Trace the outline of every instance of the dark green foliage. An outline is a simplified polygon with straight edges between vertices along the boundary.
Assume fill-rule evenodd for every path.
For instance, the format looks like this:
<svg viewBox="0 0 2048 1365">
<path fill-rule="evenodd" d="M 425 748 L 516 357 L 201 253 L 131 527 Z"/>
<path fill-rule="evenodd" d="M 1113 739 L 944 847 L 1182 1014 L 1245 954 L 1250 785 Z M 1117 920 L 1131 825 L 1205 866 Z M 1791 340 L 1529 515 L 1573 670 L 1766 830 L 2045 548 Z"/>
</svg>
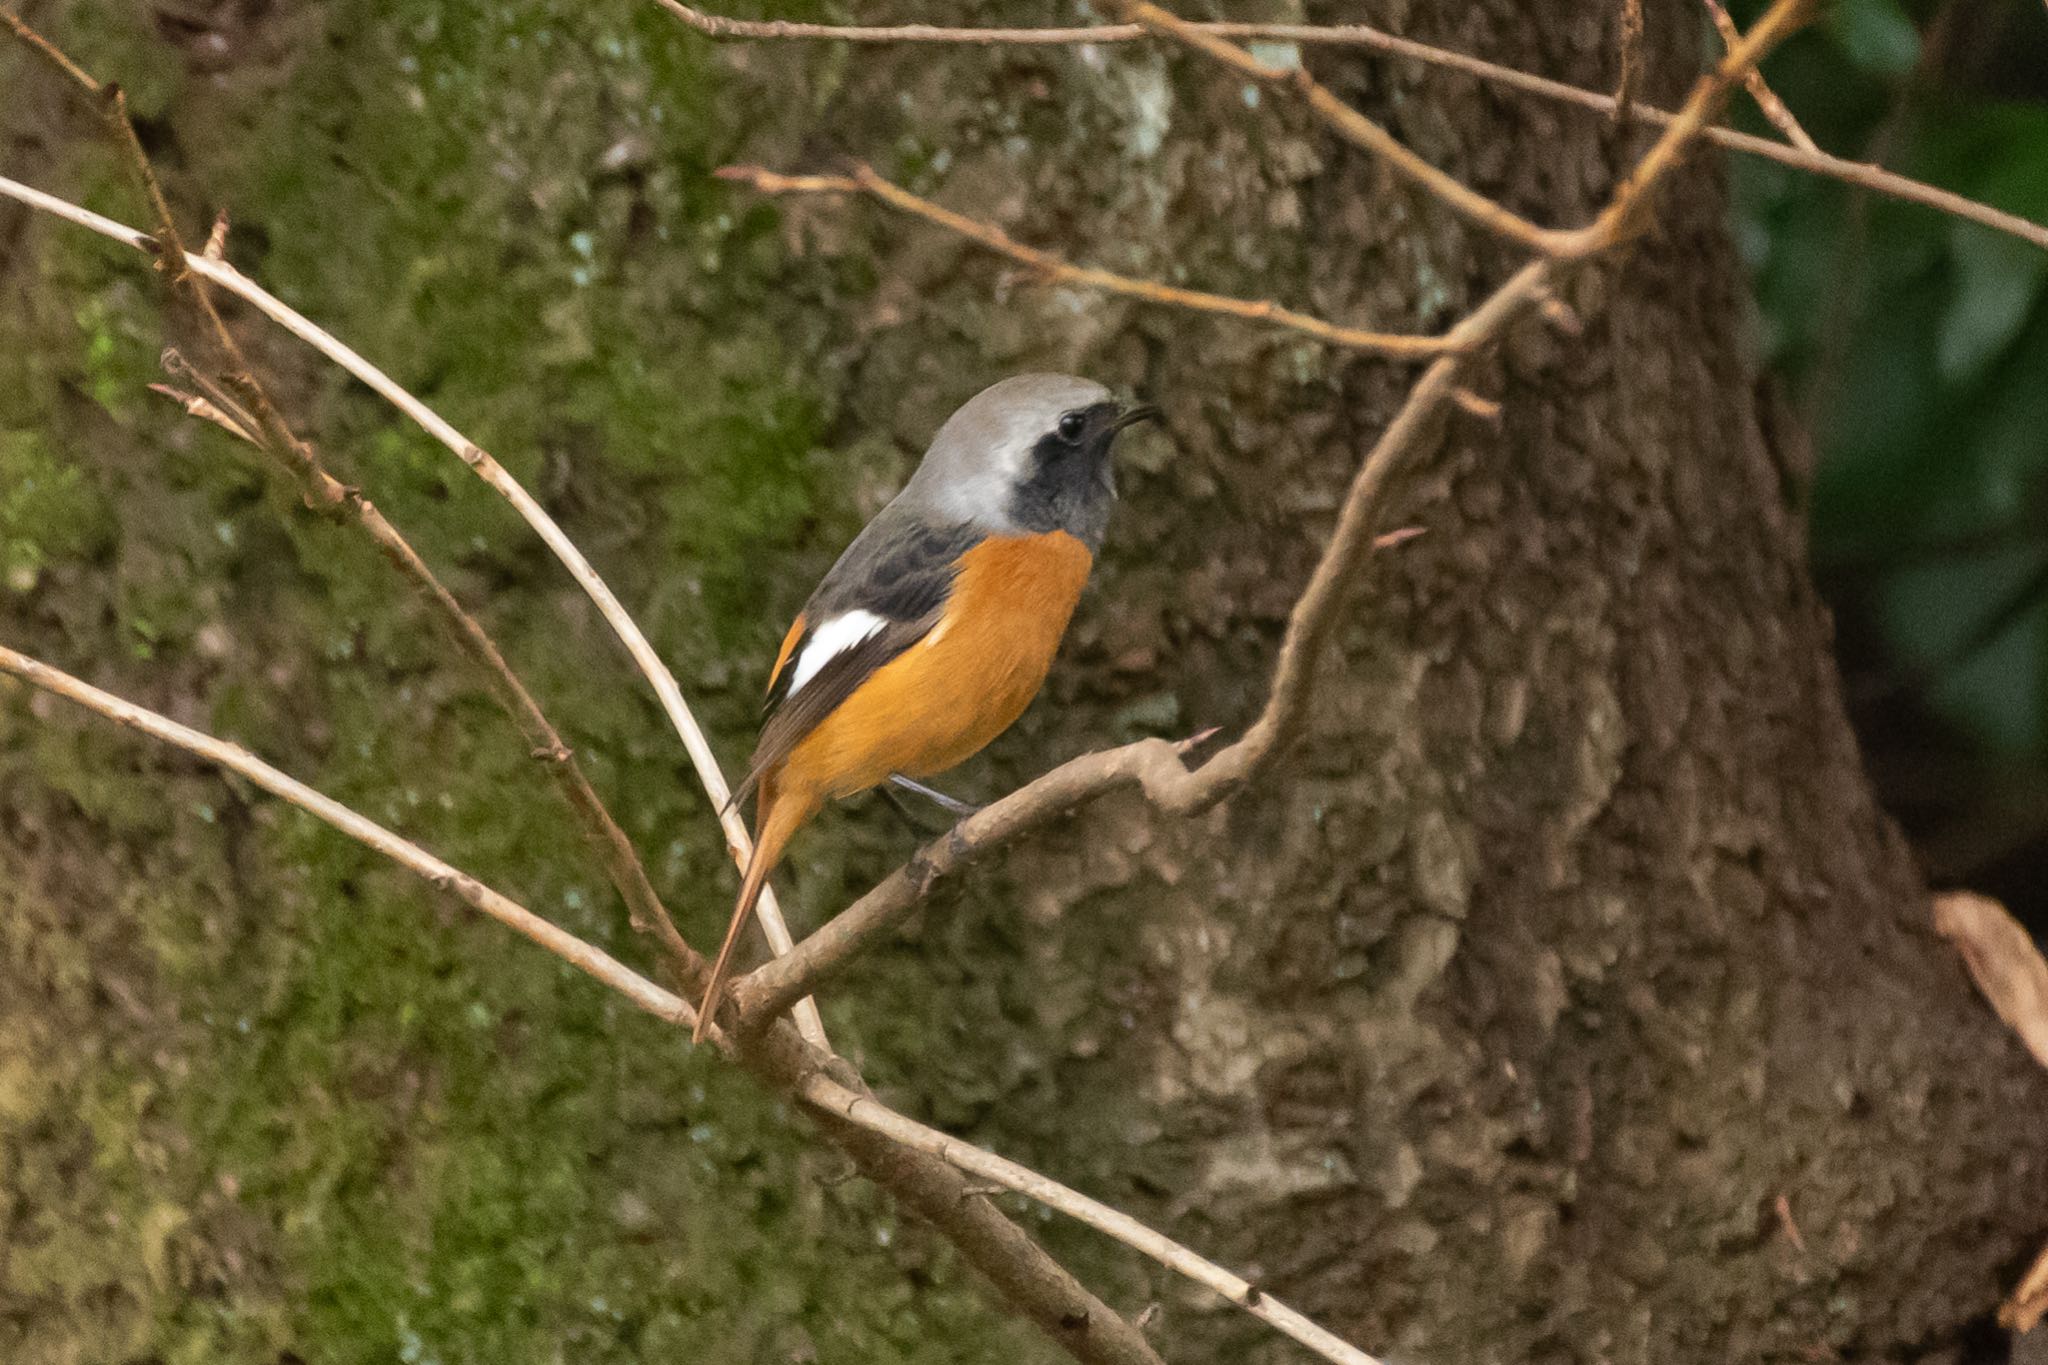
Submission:
<svg viewBox="0 0 2048 1365">
<path fill-rule="evenodd" d="M 1820 457 L 1811 500 L 1816 569 L 1841 619 L 1849 684 L 1880 778 L 1902 776 L 1891 800 L 1942 847 L 1956 830 L 1968 845 L 2011 790 L 2038 785 L 2048 754 L 2048 382 L 2048 252 L 1998 233 L 1751 159 L 1737 159 L 1736 187 L 1756 278 L 1767 354 L 1795 395 Z M 1825 148 L 1898 170 L 2041 223 L 2048 218 L 2048 10 L 2021 0 L 1902 6 L 1895 0 L 1846 0 L 1773 64 L 1773 82 Z M 2040 914 L 2036 877 L 1983 862 L 1993 848 L 1934 862 L 1937 877 L 2004 880 L 2022 908 Z M 2039 846 L 2042 830 L 2021 828 L 2011 838 Z M 1746 104 L 1737 113 L 1763 127 Z"/>
</svg>

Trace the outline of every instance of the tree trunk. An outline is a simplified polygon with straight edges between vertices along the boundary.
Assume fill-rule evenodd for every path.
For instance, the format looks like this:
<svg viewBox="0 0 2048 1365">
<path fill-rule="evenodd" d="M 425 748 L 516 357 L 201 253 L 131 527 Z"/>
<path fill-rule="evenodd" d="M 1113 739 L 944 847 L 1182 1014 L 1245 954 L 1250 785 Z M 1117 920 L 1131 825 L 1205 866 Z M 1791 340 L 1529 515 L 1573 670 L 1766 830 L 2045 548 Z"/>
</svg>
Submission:
<svg viewBox="0 0 2048 1365">
<path fill-rule="evenodd" d="M 1401 1361 L 1953 1358 L 2000 1339 L 1989 1314 L 2048 1228 L 2047 1080 L 1992 1018 L 1929 923 L 1926 888 L 1861 772 L 1804 554 L 1805 443 L 1769 424 L 1719 167 L 1708 157 L 1664 194 L 1653 231 L 1580 281 L 1576 328 L 1524 324 L 1475 388 L 1500 416 L 1456 413 L 1389 515 L 1428 534 L 1381 555 L 1323 672 L 1313 733 L 1278 773 L 1190 828 L 1127 801 L 1009 858 L 1003 885 L 962 914 L 1002 916 L 1029 949 L 1017 1036 L 974 1046 L 975 1077 L 1009 1065 L 1013 1086 L 987 1095 L 969 1131 L 1065 1171 L 1090 1170 L 1121 1199 L 1157 1190 L 1157 1215 L 1354 1339 Z M 1109 561 L 1036 753 L 1103 743 L 1123 707 L 1191 731 L 1255 713 L 1291 594 L 1306 578 L 1344 483 L 1399 400 L 1397 369 L 1147 313 L 1142 384 L 1168 406 L 1173 453 L 1128 486 Z M 1395 329 L 1440 327 L 1506 275 L 1511 256 L 1288 108 L 1244 110 L 1241 85 L 1196 59 L 1127 58 L 1172 78 L 1172 129 L 1150 175 L 1101 214 L 1102 180 L 1053 155 L 1032 165 L 1019 235 L 1042 243 L 1071 221 L 1083 256 L 1250 292 Z M 1539 221 L 1583 222 L 1645 143 L 1605 123 L 1388 61 L 1321 52 L 1311 67 L 1416 148 Z M 1495 3 L 1368 14 L 1414 36 L 1599 88 L 1617 71 L 1616 5 Z M 1696 67 L 1697 13 L 1674 2 L 1649 5 L 1649 98 L 1675 105 Z M 987 996 L 965 989 L 932 1006 L 929 1027 L 987 1028 Z M 1261 1340 L 1257 1329 L 1220 1313 L 1203 1330 L 1220 1360 Z M 1106 323 L 1083 364 L 1135 371 L 1130 341 Z M 988 207 L 967 167 L 947 202 Z M 906 1064 L 906 1095 L 933 1074 Z"/>
<path fill-rule="evenodd" d="M 1804 444 L 1766 419 L 1718 162 L 1710 156 L 1670 182 L 1641 243 L 1580 276 L 1566 317 L 1523 323 L 1473 388 L 1501 412 L 1456 411 L 1388 514 L 1427 533 L 1378 556 L 1323 667 L 1311 735 L 1256 789 L 1189 823 L 1117 799 L 1011 851 L 830 993 L 832 1027 L 895 1101 L 1147 1218 L 1403 1365 L 1994 1356 L 1991 1308 L 2048 1231 L 2047 1081 L 1980 1003 L 1928 920 L 1925 887 L 1863 778 L 1803 555 Z M 244 263 L 434 395 L 535 482 L 679 663 L 736 757 L 781 622 L 952 405 L 1006 371 L 1071 368 L 1161 402 L 1166 432 L 1130 443 L 1118 522 L 1045 700 L 955 787 L 983 797 L 1086 748 L 1248 721 L 1343 488 L 1414 373 L 1256 329 L 1035 287 L 977 250 L 864 202 L 783 201 L 773 221 L 741 191 L 699 209 L 721 159 L 809 170 L 843 150 L 1071 258 L 1397 330 L 1445 327 L 1518 261 L 1269 93 L 1160 44 L 1079 51 L 724 46 L 707 58 L 649 5 L 622 42 L 582 4 L 533 11 L 584 42 L 508 44 L 489 5 L 422 27 L 337 4 L 322 48 L 288 26 L 243 49 L 288 72 L 302 127 L 187 43 L 192 86 L 151 113 L 182 205 L 234 207 Z M 381 1359 L 406 1346 L 468 1359 L 1052 1359 L 1050 1348 L 954 1293 L 958 1271 L 787 1140 L 774 1105 L 476 926 L 419 917 L 439 904 L 184 768 L 136 767 L 132 740 L 66 738 L 52 714 L 8 696 L 1 722 L 0 996 L 0 1356 Z M 7 638 L 242 738 L 598 936 L 614 932 L 555 810 L 395 607 L 396 588 L 319 531 L 269 531 L 276 513 L 156 434 L 179 422 L 49 358 L 0 397 L 0 418 L 57 430 L 124 522 L 5 601 Z M 267 357 L 379 498 L 459 580 L 569 723 L 700 944 L 729 903 L 716 835 L 623 672 L 545 563 L 502 550 L 515 533 L 402 439 L 349 442 L 368 410 L 284 348 Z M 1582 222 L 1646 143 L 1598 118 L 1369 55 L 1319 51 L 1314 70 L 1427 157 L 1542 222 Z M 1319 9 L 1597 88 L 1613 84 L 1618 6 L 1605 0 Z M 1296 1359 L 1261 1326 L 1085 1235 L 1048 1224 L 1048 1239 L 1124 1310 L 1164 1299 L 1152 1336 L 1171 1361 Z M 910 849 L 880 808 L 855 806 L 805 833 L 783 879 L 800 910 L 829 914 Z M 27 250 L 5 266 L 13 354 L 64 357 L 134 305 L 100 279 L 95 325 Z M 1646 97 L 1674 104 L 1697 68 L 1699 16 L 1688 0 L 1649 0 Z M 519 293 L 573 230 L 628 285 Z M 420 49 L 419 123 L 385 124 L 371 84 Z M 788 441 L 845 454 L 812 466 L 755 459 L 792 409 L 821 416 Z M 1042 22 L 1051 11 L 990 3 L 962 21 Z M 459 294 L 479 269 L 503 296 L 494 311 Z M 499 74 L 467 73 L 468 24 Z M 490 81 L 528 82 L 532 98 L 501 107 Z M 663 131 L 619 109 L 675 108 Z"/>
</svg>

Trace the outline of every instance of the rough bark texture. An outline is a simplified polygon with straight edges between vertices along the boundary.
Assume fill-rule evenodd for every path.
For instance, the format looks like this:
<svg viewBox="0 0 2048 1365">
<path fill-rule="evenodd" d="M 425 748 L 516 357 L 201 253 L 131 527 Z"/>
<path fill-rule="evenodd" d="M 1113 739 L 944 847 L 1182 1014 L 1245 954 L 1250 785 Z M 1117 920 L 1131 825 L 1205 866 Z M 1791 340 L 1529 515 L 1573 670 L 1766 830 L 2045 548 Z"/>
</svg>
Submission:
<svg viewBox="0 0 2048 1365">
<path fill-rule="evenodd" d="M 1983 1321 L 2043 1222 L 2042 1077 L 1994 1028 L 1929 926 L 1922 884 L 1862 776 L 1829 656 L 1829 624 L 1803 573 L 1801 448 L 1761 425 L 1742 285 L 1717 174 L 1706 168 L 1667 195 L 1657 232 L 1581 291 L 1582 337 L 1523 328 L 1482 390 L 1505 403 L 1499 424 L 1459 415 L 1394 517 L 1430 533 L 1386 557 L 1324 682 L 1315 733 L 1288 771 L 1193 831 L 1162 824 L 1136 804 L 1084 820 L 1096 844 L 1046 845 L 1010 860 L 1040 975 L 1062 980 L 1038 1027 L 1069 1041 L 1053 1112 L 1091 1112 L 1078 1087 L 1114 1092 L 1207 1244 L 1396 1360 L 1939 1358 L 1996 1340 Z M 1118 534 L 1176 593 L 1127 573 L 1105 587 L 1094 687 L 1130 655 L 1172 682 L 1184 729 L 1250 714 L 1289 588 L 1307 575 L 1319 512 L 1391 409 L 1395 381 L 1383 367 L 1344 365 L 1315 401 L 1229 361 L 1207 333 L 1161 344 L 1144 378 L 1173 408 L 1174 464 L 1132 495 Z M 1437 325 L 1505 269 L 1500 253 L 1311 131 L 1288 112 L 1254 119 L 1212 70 L 1175 63 L 1176 124 L 1200 120 L 1205 147 L 1162 175 L 1170 209 L 1242 246 L 1265 216 L 1316 243 L 1313 275 L 1246 261 L 1238 286 L 1301 279 L 1323 312 L 1391 325 Z M 1577 222 L 1599 204 L 1630 152 L 1609 128 L 1383 64 L 1316 58 L 1317 70 L 1423 150 L 1544 221 Z M 1597 86 L 1614 70 L 1612 5 L 1499 5 L 1401 12 L 1394 27 Z M 1693 30 L 1682 6 L 1652 7 L 1654 94 L 1682 92 Z M 1041 1155 L 1070 1169 L 1102 1135 L 1091 1125 Z M 1194 243 L 1153 241 L 1143 260 L 1212 263 Z M 1007 1095 L 985 1131 L 1004 1132 Z"/>
<path fill-rule="evenodd" d="M 1759 421 L 1742 283 L 1712 162 L 1676 179 L 1652 235 L 1573 298 L 1585 334 L 1522 327 L 1486 376 L 1501 421 L 1455 415 L 1393 517 L 1429 532 L 1382 557 L 1328 661 L 1311 739 L 1265 786 L 1188 826 L 1113 801 L 1020 848 L 834 992 L 829 1019 L 892 1099 L 1163 1224 L 1365 1345 L 1406 1363 L 1960 1357 L 2048 1223 L 2047 1082 L 1989 1016 L 1931 930 L 1914 868 L 1863 782 L 1802 554 L 1802 457 Z M 1167 408 L 1166 434 L 1132 444 L 1119 522 L 1048 698 L 954 786 L 973 795 L 1110 740 L 1245 721 L 1341 488 L 1409 376 L 1267 334 L 1029 287 L 983 256 L 864 204 L 754 202 L 702 179 L 725 159 L 804 169 L 841 150 L 1074 257 L 1395 327 L 1440 327 L 1513 261 L 1276 102 L 1162 48 L 1096 54 L 695 46 L 651 14 L 620 25 L 537 9 L 518 37 L 554 22 L 588 41 L 468 74 L 456 19 L 431 33 L 337 4 L 321 35 L 252 25 L 251 60 L 338 143 L 237 173 L 237 147 L 283 138 L 264 81 L 183 45 L 187 84 L 144 104 L 186 204 L 250 201 L 245 261 L 421 384 L 546 494 L 683 666 L 737 756 L 780 623 L 949 408 L 1000 372 L 1067 367 L 1143 391 Z M 445 1360 L 540 1357 L 539 1342 L 588 1359 L 1038 1359 L 1051 1348 L 985 1313 L 946 1254 L 822 1172 L 754 1091 L 668 1045 L 474 926 L 420 920 L 426 896 L 218 787 L 6 696 L 0 706 L 0 1021 L 0 1355 L 231 1358 L 377 1358 L 419 1342 Z M 272 532 L 277 510 L 173 446 L 173 498 L 150 499 L 169 411 L 134 407 L 64 344 L 146 326 L 146 309 L 49 237 L 0 216 L 8 299 L 43 359 L 0 416 L 60 432 L 123 527 L 86 533 L 0 606 L 0 628 L 107 683 L 210 720 L 605 935 L 575 843 L 455 676 L 326 531 Z M 494 513 L 343 391 L 281 352 L 313 427 L 342 443 L 383 505 L 462 579 L 597 769 L 700 941 L 730 895 L 709 821 L 690 804 L 659 730 L 572 599 Z M 1642 145 L 1598 121 L 1367 57 L 1314 57 L 1317 71 L 1435 160 L 1545 222 L 1578 222 Z M 1612 83 L 1618 5 L 1480 0 L 1452 7 L 1375 3 L 1357 18 L 1591 85 Z M 1123 1309 L 1165 1300 L 1154 1336 L 1171 1360 L 1292 1359 L 1260 1326 L 1056 1226 L 1047 1233 Z M 789 863 L 794 901 L 825 914 L 908 852 L 881 809 L 856 807 L 811 831 Z M 1645 96 L 1670 101 L 1690 77 L 1698 17 L 1683 0 L 1652 1 Z M 421 49 L 427 126 L 358 117 L 371 74 Z M 412 135 L 444 161 L 352 176 Z M 615 295 L 565 283 L 593 251 Z M 1032 22 L 1053 11 L 988 5 L 981 19 Z M 503 303 L 447 302 L 479 276 Z M 162 564 L 190 596 L 148 596 Z M 139 770 L 169 804 L 122 794 Z M 22 136 L 23 167 L 64 164 Z M 624 114 L 669 101 L 666 129 Z"/>
</svg>

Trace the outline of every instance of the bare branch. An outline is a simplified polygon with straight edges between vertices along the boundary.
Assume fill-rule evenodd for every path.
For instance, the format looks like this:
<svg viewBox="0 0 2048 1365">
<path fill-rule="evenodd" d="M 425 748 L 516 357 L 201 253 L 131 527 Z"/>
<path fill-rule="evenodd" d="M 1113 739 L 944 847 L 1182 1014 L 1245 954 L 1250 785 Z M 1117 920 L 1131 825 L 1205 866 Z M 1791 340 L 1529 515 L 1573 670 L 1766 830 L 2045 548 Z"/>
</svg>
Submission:
<svg viewBox="0 0 2048 1365">
<path fill-rule="evenodd" d="M 175 401 L 191 416 L 213 423 L 237 438 L 254 445 L 261 445 L 258 437 L 240 416 L 233 414 L 214 399 L 186 392 L 165 384 L 153 383 L 148 386 L 150 390 Z"/>
<path fill-rule="evenodd" d="M 1147 0 L 1133 0 L 1126 8 L 1135 21 L 1176 39 L 1243 75 L 1272 84 L 1292 86 L 1325 122 L 1348 141 L 1375 154 L 1466 218 L 1504 237 L 1548 255 L 1570 261 L 1601 251 L 1632 231 L 1654 187 L 1718 111 L 1730 84 L 1755 66 L 1765 53 L 1800 25 L 1814 0 L 1793 0 L 1773 5 L 1748 35 L 1732 47 L 1717 68 L 1700 79 L 1687 101 L 1593 222 L 1571 230 L 1541 228 L 1473 190 L 1421 158 L 1378 125 L 1333 94 L 1300 67 L 1284 69 L 1267 66 L 1236 45 L 1192 25 Z"/>
<path fill-rule="evenodd" d="M 1296 737 L 1308 714 L 1315 668 L 1342 600 L 1376 542 L 1371 532 L 1384 486 L 1417 453 L 1442 406 L 1451 400 L 1472 351 L 1496 339 L 1511 321 L 1546 296 L 1554 263 L 1546 258 L 1526 266 L 1451 332 L 1465 350 L 1433 361 L 1360 467 L 1343 504 L 1336 529 L 1289 619 L 1266 706 L 1244 735 L 1193 772 L 1184 765 L 1179 746 L 1155 738 L 1075 758 L 964 820 L 795 947 L 744 976 L 731 987 L 743 1032 L 762 1027 L 790 1003 L 840 972 L 923 900 L 933 886 L 1000 846 L 1111 790 L 1138 785 L 1155 806 L 1171 814 L 1191 814 L 1227 796 L 1257 773 Z"/>
<path fill-rule="evenodd" d="M 1502 415 L 1502 406 L 1498 401 L 1485 398 L 1466 388 L 1460 387 L 1453 390 L 1450 398 L 1463 411 L 1491 425 L 1499 426 Z"/>
<path fill-rule="evenodd" d="M 1681 160 L 1694 140 L 1715 119 L 1733 84 L 1757 66 L 1764 56 L 1805 22 L 1818 0 L 1776 0 L 1742 39 L 1730 47 L 1716 68 L 1698 79 L 1686 101 L 1616 191 L 1607 207 L 1589 224 L 1574 231 L 1552 235 L 1548 249 L 1564 259 L 1575 259 L 1607 248 L 1631 233 L 1639 216 L 1644 213 L 1658 184 Z"/>
<path fill-rule="evenodd" d="M 215 221 L 202 251 L 203 255 L 210 259 L 224 259 L 229 228 L 229 219 L 226 210 L 221 210 L 216 215 Z"/>
<path fill-rule="evenodd" d="M 1552 233 L 1469 187 L 1420 156 L 1371 119 L 1336 96 L 1299 65 L 1284 68 L 1266 65 L 1241 47 L 1146 0 L 1125 6 L 1128 14 L 1145 28 L 1175 39 L 1250 79 L 1269 85 L 1293 89 L 1317 115 L 1342 138 L 1382 159 L 1387 165 L 1478 226 L 1532 250 L 1549 252 Z"/>
<path fill-rule="evenodd" d="M 805 1099 L 887 1135 L 903 1145 L 927 1152 L 989 1182 L 1016 1191 L 1105 1232 L 1187 1278 L 1210 1289 L 1326 1359 L 1344 1365 L 1380 1365 L 1377 1359 L 1324 1329 L 1248 1281 L 1118 1211 L 1052 1181 L 1030 1169 L 915 1122 L 862 1095 L 820 1078 L 806 1090 Z"/>
<path fill-rule="evenodd" d="M 685 747 L 719 817 L 731 856 L 743 867 L 752 843 L 738 812 L 728 809 L 730 790 L 672 675 L 617 598 L 543 508 L 487 453 L 363 357 L 236 270 L 230 263 L 187 253 L 185 263 L 193 273 L 243 299 L 356 377 L 455 453 L 519 511 L 593 601 L 655 691 Z M 153 241 L 140 231 L 5 177 L 0 177 L 0 194 L 144 252 L 153 251 Z M 757 912 L 771 946 L 780 953 L 793 943 L 772 893 L 764 892 Z M 800 1003 L 795 1017 L 807 1040 L 826 1047 L 822 1022 L 812 1002 Z"/>
<path fill-rule="evenodd" d="M 1378 1365 L 1374 1358 L 1329 1333 L 1256 1286 L 1130 1217 L 1021 1165 L 907 1118 L 825 1072 L 835 1060 L 783 1030 L 772 1047 L 744 1049 L 738 1056 L 757 1076 L 806 1104 L 869 1176 L 942 1227 L 969 1259 L 1040 1318 L 1048 1333 L 1086 1361 L 1158 1365 L 1158 1358 L 1135 1328 L 1096 1299 L 958 1176 L 960 1171 L 1025 1196 L 1090 1226 L 1220 1295 L 1339 1365 Z M 686 1030 L 695 1020 L 691 1005 L 613 958 L 357 812 L 292 778 L 241 748 L 122 699 L 2 645 L 0 671 L 231 771 L 406 867 L 553 953 L 656 1017 Z M 713 1033 L 722 1048 L 732 1046 L 723 1033 Z"/>
<path fill-rule="evenodd" d="M 1180 747 L 1157 738 L 1077 757 L 979 811 L 927 845 L 848 908 L 833 916 L 796 946 L 735 981 L 730 990 L 743 1034 L 763 1028 L 793 1001 L 817 989 L 848 966 L 880 936 L 922 902 L 939 881 L 951 877 L 987 853 L 1063 815 L 1085 801 L 1119 787 L 1138 785 L 1162 808 L 1181 814 L 1224 795 L 1222 784 L 1208 777 L 1215 762 L 1191 774 L 1182 761 Z"/>
<path fill-rule="evenodd" d="M 530 753 L 549 768 L 598 859 L 626 902 L 633 927 L 660 942 L 686 980 L 697 981 L 705 971 L 701 958 L 686 943 L 657 895 L 633 846 L 589 782 L 573 754 L 481 624 L 465 610 L 406 539 L 366 498 L 331 476 L 314 447 L 296 435 L 257 374 L 214 303 L 201 269 L 171 269 L 171 282 L 201 314 L 227 367 L 227 381 L 220 385 L 173 350 L 164 353 L 166 371 L 202 389 L 199 397 L 156 387 L 183 400 L 189 413 L 214 422 L 265 450 L 294 479 L 307 506 L 341 520 L 353 521 L 430 606 L 454 643 L 476 669 L 526 741 Z M 161 259 L 181 263 L 188 256 L 162 190 L 116 90 L 102 86 L 18 18 L 8 14 L 6 24 L 15 35 L 102 103 L 103 117 L 157 215 Z M 227 218 L 218 215 L 200 260 L 224 269 Z"/>
<path fill-rule="evenodd" d="M 978 1194 L 957 1166 L 930 1151 L 948 1138 L 883 1108 L 871 1099 L 852 1106 L 850 1119 L 841 1105 L 844 1095 L 856 1094 L 813 1072 L 796 1093 L 824 1134 L 847 1154 L 864 1175 L 934 1227 L 1025 1316 L 1062 1350 L 1088 1365 L 1165 1365 L 1138 1326 L 1090 1292 L 986 1197 Z M 925 1134 L 928 1141 L 912 1148 L 881 1128 L 885 1114 Z"/>
<path fill-rule="evenodd" d="M 1447 333 L 1452 349 L 1429 365 L 1361 465 L 1346 495 L 1330 540 L 1288 619 L 1266 704 L 1242 737 L 1191 772 L 1177 747 L 1156 738 L 1076 758 L 961 822 L 788 953 L 757 968 L 732 986 L 743 1033 L 766 1025 L 790 1002 L 844 969 L 880 935 L 910 912 L 935 884 L 989 851 L 1110 790 L 1138 785 L 1154 805 L 1171 814 L 1186 814 L 1210 806 L 1252 778 L 1297 737 L 1307 721 L 1316 671 L 1338 612 L 1363 564 L 1378 544 L 1374 533 L 1385 487 L 1424 450 L 1446 406 L 1459 406 L 1463 377 L 1474 359 L 1526 312 L 1554 303 L 1557 285 L 1569 269 L 1616 242 L 1718 100 L 1770 43 L 1788 32 L 1809 0 L 1778 0 L 1737 49 L 1696 86 L 1683 111 L 1620 186 L 1610 204 L 1586 227 L 1561 236 L 1566 248 L 1526 265 Z"/>
<path fill-rule="evenodd" d="M 606 954 L 364 816 L 287 775 L 238 746 L 190 728 L 113 695 L 0 644 L 0 671 L 100 714 L 134 730 L 208 760 L 310 814 L 430 881 L 623 995 L 637 1007 L 668 1022 L 688 1027 L 695 1017 L 689 1005 Z"/>
<path fill-rule="evenodd" d="M 920 24 L 881 26 L 843 26 L 783 21 L 746 21 L 711 15 L 672 0 L 656 0 L 660 5 L 696 31 L 713 38 L 769 39 L 826 39 L 862 43 L 922 43 L 1000 46 L 1043 46 L 1124 41 L 1143 36 L 1136 25 L 1053 28 L 951 28 Z"/>
<path fill-rule="evenodd" d="M 1148 302 L 1275 325 L 1339 346 L 1389 357 L 1424 358 L 1444 353 L 1448 344 L 1440 337 L 1374 332 L 1338 325 L 1266 300 L 1247 300 L 1133 278 L 1096 268 L 1076 266 L 1052 254 L 1019 243 L 998 226 L 957 213 L 899 187 L 862 162 L 850 175 L 785 175 L 754 166 L 726 166 L 715 173 L 721 178 L 741 182 L 766 194 L 815 193 L 868 194 L 896 208 L 937 225 L 1030 267 L 1048 283 L 1078 285 Z"/>
<path fill-rule="evenodd" d="M 1620 56 L 1619 73 L 1614 99 L 1614 117 L 1621 122 L 1628 122 L 1633 112 L 1633 103 L 1641 81 L 1642 50 L 1645 28 L 1642 0 L 1621 0 L 1620 30 L 1619 35 Z"/>
<path fill-rule="evenodd" d="M 1795 146 L 1808 153 L 1821 154 L 1820 149 L 1789 109 L 1769 86 L 1760 70 L 1754 68 L 1745 76 L 1745 87 L 1766 118 Z M 1703 0 L 1726 47 L 1731 48 L 1741 39 L 1740 30 L 1719 0 Z"/>
<path fill-rule="evenodd" d="M 1359 24 L 1328 25 L 1212 23 L 1196 26 L 1215 36 L 1362 48 L 1465 74 L 1501 87 L 1621 118 L 1615 97 Z M 657 1 L 699 33 L 718 39 L 787 39 L 856 42 L 919 42 L 967 45 L 1059 45 L 1123 43 L 1151 36 L 1140 24 L 1054 29 L 941 28 L 922 25 L 871 27 L 739 21 L 707 15 L 671 0 Z M 1699 135 L 1716 145 L 1928 208 L 1999 231 L 2048 251 L 2048 226 L 1873 165 L 1715 125 Z M 1675 117 L 1668 111 L 1633 101 L 1625 116 L 1630 121 L 1663 127 Z"/>
</svg>

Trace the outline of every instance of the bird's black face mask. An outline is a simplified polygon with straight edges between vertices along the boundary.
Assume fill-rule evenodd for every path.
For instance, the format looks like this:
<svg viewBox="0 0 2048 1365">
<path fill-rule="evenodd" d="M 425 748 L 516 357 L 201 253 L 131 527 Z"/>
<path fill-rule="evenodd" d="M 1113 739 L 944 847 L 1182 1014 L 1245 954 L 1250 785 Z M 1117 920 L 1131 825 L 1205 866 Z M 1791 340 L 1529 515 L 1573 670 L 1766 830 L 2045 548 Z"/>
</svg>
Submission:
<svg viewBox="0 0 2048 1365">
<path fill-rule="evenodd" d="M 1065 531 L 1083 541 L 1092 552 L 1100 548 L 1116 493 L 1111 455 L 1116 436 L 1127 426 L 1157 416 L 1157 409 L 1142 404 L 1128 409 L 1107 401 L 1067 412 L 1033 446 L 1027 473 L 1013 491 L 1008 515 L 1017 526 L 1033 532 Z"/>
</svg>

